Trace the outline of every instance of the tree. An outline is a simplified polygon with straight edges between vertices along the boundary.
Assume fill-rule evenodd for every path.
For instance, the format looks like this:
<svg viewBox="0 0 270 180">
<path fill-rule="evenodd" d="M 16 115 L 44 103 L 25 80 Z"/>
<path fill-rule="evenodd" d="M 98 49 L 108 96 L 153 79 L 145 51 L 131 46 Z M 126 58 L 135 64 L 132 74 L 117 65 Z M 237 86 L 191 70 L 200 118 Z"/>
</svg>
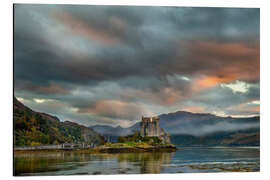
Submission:
<svg viewBox="0 0 270 180">
<path fill-rule="evenodd" d="M 127 139 L 125 137 L 121 136 L 119 136 L 117 141 L 120 143 L 123 143 L 127 141 Z"/>
<path fill-rule="evenodd" d="M 24 139 L 22 138 L 18 138 L 20 139 L 16 140 L 16 144 L 14 144 L 18 146 L 22 146 L 26 145 L 26 143 Z"/>
<path fill-rule="evenodd" d="M 54 144 L 56 145 L 59 144 L 57 140 L 54 140 L 53 143 Z"/>
</svg>

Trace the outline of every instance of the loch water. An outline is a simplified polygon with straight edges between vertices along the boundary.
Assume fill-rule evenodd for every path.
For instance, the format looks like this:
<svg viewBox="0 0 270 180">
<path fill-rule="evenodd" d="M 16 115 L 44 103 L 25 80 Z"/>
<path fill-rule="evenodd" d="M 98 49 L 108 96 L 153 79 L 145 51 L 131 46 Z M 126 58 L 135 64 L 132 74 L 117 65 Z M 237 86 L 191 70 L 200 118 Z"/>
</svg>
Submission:
<svg viewBox="0 0 270 180">
<path fill-rule="evenodd" d="M 15 153 L 14 158 L 14 176 L 33 176 L 56 175 L 84 175 L 88 174 L 92 175 L 103 174 L 141 174 L 150 173 L 154 174 L 159 173 L 182 173 L 213 172 L 255 172 L 260 170 L 260 147 L 180 147 L 176 152 L 134 153 L 113 153 L 115 154 L 101 153 L 94 154 L 88 153 L 82 153 L 70 151 L 60 152 L 37 152 Z"/>
</svg>

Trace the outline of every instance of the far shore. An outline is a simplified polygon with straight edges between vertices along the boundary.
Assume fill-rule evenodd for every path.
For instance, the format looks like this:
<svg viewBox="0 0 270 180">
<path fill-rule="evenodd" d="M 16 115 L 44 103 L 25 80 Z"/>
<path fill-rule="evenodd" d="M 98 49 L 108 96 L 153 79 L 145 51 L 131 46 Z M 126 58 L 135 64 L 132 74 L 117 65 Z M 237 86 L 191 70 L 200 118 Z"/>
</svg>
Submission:
<svg viewBox="0 0 270 180">
<path fill-rule="evenodd" d="M 103 145 L 94 147 L 84 148 L 64 148 L 60 149 L 54 148 L 56 149 L 50 148 L 46 148 L 46 146 L 44 146 L 44 148 L 34 148 L 30 146 L 29 148 L 25 148 L 25 147 L 20 149 L 19 147 L 15 147 L 14 149 L 14 153 L 17 154 L 28 152 L 61 152 L 68 151 L 86 153 L 125 153 L 144 152 L 175 152 L 177 149 L 174 145 L 170 144 L 166 145 L 148 146 L 143 147 L 141 146 L 123 146 L 115 147 L 105 146 Z"/>
</svg>

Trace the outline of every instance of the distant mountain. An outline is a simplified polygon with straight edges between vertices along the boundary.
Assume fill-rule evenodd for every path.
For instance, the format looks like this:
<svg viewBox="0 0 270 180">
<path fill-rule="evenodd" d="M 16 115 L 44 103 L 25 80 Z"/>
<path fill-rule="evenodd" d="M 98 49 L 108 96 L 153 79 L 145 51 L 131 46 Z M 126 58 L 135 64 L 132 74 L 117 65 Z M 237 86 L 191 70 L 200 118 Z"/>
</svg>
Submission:
<svg viewBox="0 0 270 180">
<path fill-rule="evenodd" d="M 103 136 L 109 141 L 113 142 L 117 141 L 117 137 L 121 136 L 125 136 L 131 134 L 137 130 L 139 130 L 139 125 L 141 124 L 137 123 L 132 126 L 128 128 L 124 128 L 120 126 L 114 127 L 107 125 L 96 125 L 88 127 L 90 128 L 97 132 Z"/>
<path fill-rule="evenodd" d="M 92 129 L 76 123 L 67 121 L 61 122 L 57 117 L 44 113 L 36 112 L 27 107 L 20 102 L 14 97 L 13 108 L 14 106 L 14 115 L 13 113 L 14 121 L 14 146 L 29 145 L 49 144 L 68 143 L 78 143 L 83 142 L 87 144 L 103 144 L 105 141 L 104 137 L 100 135 Z"/>
<path fill-rule="evenodd" d="M 167 132 L 171 134 L 171 139 L 174 144 L 190 146 L 193 145 L 251 145 L 258 146 L 260 143 L 260 116 L 244 118 L 222 117 L 217 116 L 212 114 L 204 113 L 194 113 L 182 111 L 172 113 L 159 115 L 160 121 L 160 126 Z M 139 130 L 140 124 L 139 122 L 128 128 L 114 127 L 104 125 L 102 126 L 92 126 L 93 129 L 103 135 L 109 140 L 115 140 L 119 136 L 130 134 L 136 130 Z"/>
<path fill-rule="evenodd" d="M 166 114 L 159 115 L 160 121 L 160 126 L 170 133 L 173 134 L 185 134 L 197 136 L 203 136 L 218 132 L 234 132 L 242 130 L 255 129 L 259 129 L 260 121 L 260 116 L 242 118 L 224 117 L 217 116 L 212 114 L 204 113 L 194 113 L 182 111 L 178 111 L 178 112 Z"/>
<path fill-rule="evenodd" d="M 180 134 L 171 136 L 171 142 L 176 145 L 179 146 L 260 146 L 260 134 L 259 129 L 251 129 L 247 130 L 243 130 L 231 132 L 218 132 L 202 136 L 197 136 Z"/>
</svg>

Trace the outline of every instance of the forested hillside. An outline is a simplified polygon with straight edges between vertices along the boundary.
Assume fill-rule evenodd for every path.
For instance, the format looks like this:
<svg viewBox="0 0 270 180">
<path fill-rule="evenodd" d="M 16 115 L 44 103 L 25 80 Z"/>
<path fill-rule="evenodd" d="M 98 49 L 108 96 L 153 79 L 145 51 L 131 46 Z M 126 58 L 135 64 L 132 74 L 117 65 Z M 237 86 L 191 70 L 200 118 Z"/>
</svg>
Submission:
<svg viewBox="0 0 270 180">
<path fill-rule="evenodd" d="M 61 122 L 57 117 L 49 115 L 44 113 L 36 112 L 27 107 L 20 102 L 14 97 L 14 115 L 13 113 L 14 119 L 14 146 L 31 145 L 52 144 L 71 143 L 75 143 L 98 144 L 103 144 L 105 141 L 104 137 L 100 135 L 90 128 L 69 121 Z"/>
</svg>

